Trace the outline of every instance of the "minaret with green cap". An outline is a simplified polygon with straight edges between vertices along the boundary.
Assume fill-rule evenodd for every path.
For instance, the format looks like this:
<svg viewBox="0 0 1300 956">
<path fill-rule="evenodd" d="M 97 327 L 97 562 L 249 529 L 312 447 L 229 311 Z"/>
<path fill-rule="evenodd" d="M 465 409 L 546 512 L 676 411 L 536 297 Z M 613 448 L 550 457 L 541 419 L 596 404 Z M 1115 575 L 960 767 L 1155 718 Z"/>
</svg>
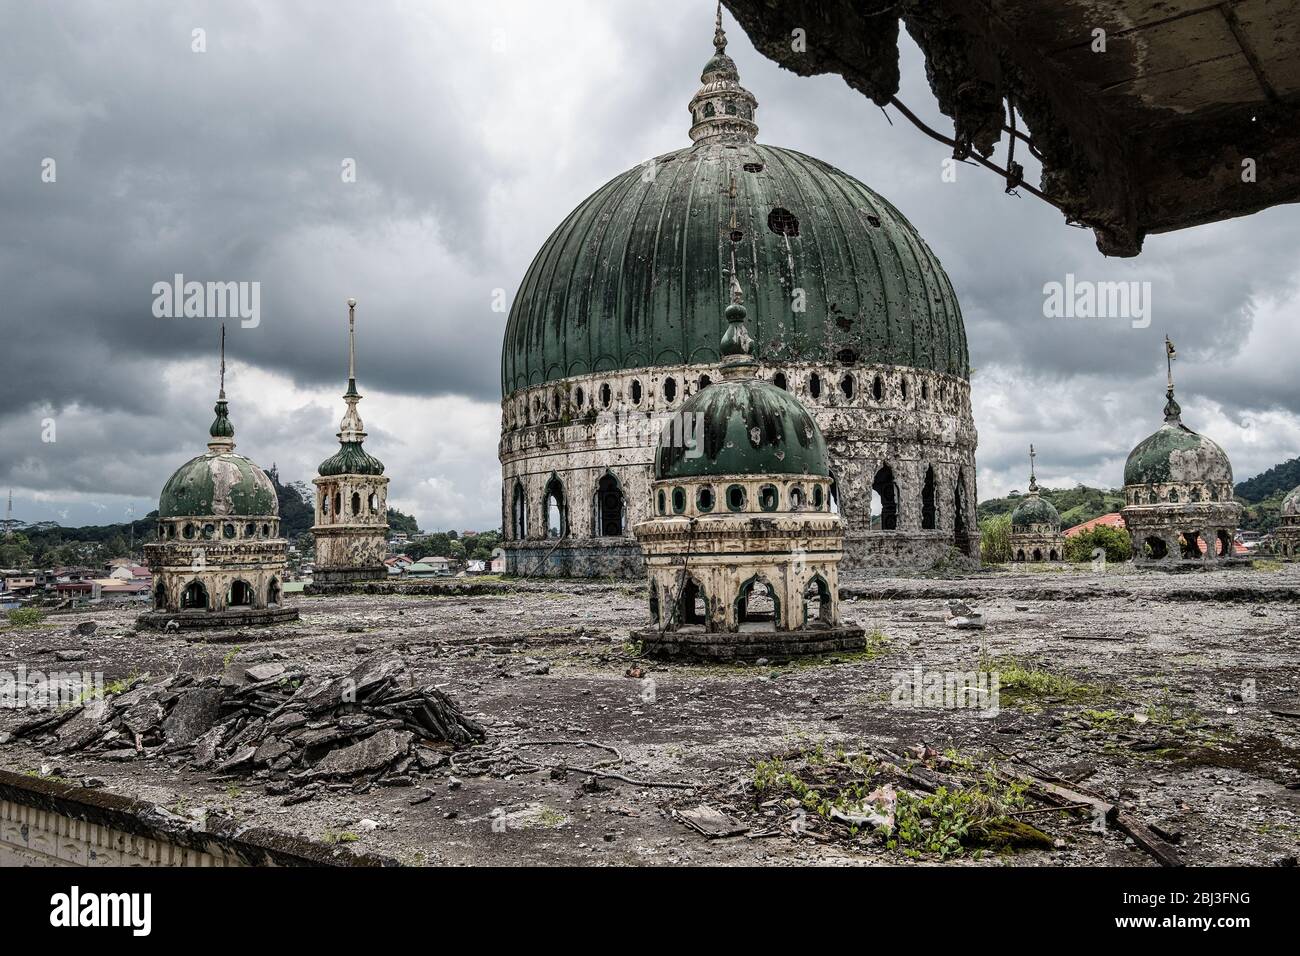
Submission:
<svg viewBox="0 0 1300 956">
<path fill-rule="evenodd" d="M 349 312 L 349 358 L 348 385 L 343 397 L 348 406 L 337 434 L 341 446 L 339 451 L 321 464 L 318 470 L 320 475 L 329 477 L 347 474 L 366 475 L 381 475 L 384 469 L 383 463 L 366 452 L 362 446 L 366 435 L 363 423 L 357 411 L 357 404 L 362 398 L 356 387 L 355 362 L 355 314 L 356 300 L 350 297 L 347 301 Z"/>
</svg>

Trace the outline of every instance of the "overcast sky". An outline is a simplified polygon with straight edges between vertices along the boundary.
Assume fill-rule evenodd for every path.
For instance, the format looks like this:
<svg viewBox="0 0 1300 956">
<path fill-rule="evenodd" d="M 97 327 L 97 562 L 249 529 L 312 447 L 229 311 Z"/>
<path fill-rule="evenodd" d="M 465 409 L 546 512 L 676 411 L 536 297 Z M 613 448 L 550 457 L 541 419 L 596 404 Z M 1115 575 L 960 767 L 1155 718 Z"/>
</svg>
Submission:
<svg viewBox="0 0 1300 956">
<path fill-rule="evenodd" d="M 346 367 L 346 297 L 358 298 L 358 374 L 370 450 L 388 464 L 391 502 L 431 529 L 497 526 L 500 342 L 506 315 L 493 309 L 494 296 L 510 298 L 538 246 L 573 207 L 610 178 L 644 159 L 688 144 L 686 107 L 711 50 L 713 8 L 707 0 L 564 2 L 378 2 L 348 6 L 282 0 L 117 2 L 0 0 L 0 330 L 0 491 L 12 485 L 17 519 L 102 524 L 149 512 L 171 470 L 203 449 L 217 387 L 216 320 L 155 317 L 153 285 L 180 273 L 190 280 L 260 282 L 260 325 L 229 325 L 227 389 L 239 450 L 288 479 L 309 480 L 335 446 Z M 941 180 L 945 148 L 850 90 L 838 77 L 799 78 L 761 57 L 729 15 L 723 15 L 743 83 L 758 97 L 759 141 L 800 150 L 839 166 L 887 197 L 916 225 L 949 273 L 965 314 L 972 361 L 980 498 L 1024 487 L 1031 440 L 1044 484 L 1118 486 L 1127 450 L 1161 423 L 1164 333 L 1175 338 L 1183 420 L 1227 448 L 1239 481 L 1300 452 L 1299 326 L 1300 208 L 1292 206 L 1148 240 L 1138 259 L 1105 259 L 1091 237 L 1032 196 L 1007 197 L 993 173 L 962 165 L 955 183 Z M 1151 325 L 1138 330 L 1126 319 L 1044 318 L 1043 285 L 1077 279 L 1151 282 Z M 943 130 L 917 49 L 904 39 L 901 100 Z"/>
</svg>

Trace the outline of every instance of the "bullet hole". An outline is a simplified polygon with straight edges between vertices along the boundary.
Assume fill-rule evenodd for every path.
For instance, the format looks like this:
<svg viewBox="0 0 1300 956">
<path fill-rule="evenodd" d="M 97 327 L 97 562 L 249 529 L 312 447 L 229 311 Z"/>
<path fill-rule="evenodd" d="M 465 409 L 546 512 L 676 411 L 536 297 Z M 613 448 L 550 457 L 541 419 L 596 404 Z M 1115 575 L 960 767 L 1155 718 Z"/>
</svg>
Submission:
<svg viewBox="0 0 1300 956">
<path fill-rule="evenodd" d="M 799 220 L 788 210 L 778 206 L 770 212 L 767 221 L 768 227 L 773 233 L 789 237 L 796 237 L 800 236 Z"/>
</svg>

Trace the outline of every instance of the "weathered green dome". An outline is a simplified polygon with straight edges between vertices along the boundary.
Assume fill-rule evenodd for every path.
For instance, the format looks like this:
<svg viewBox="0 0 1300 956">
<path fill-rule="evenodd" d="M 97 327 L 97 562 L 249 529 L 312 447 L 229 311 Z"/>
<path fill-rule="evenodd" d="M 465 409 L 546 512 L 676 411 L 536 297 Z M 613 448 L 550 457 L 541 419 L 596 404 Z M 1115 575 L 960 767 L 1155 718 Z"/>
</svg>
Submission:
<svg viewBox="0 0 1300 956">
<path fill-rule="evenodd" d="M 322 462 L 318 469 L 319 476 L 328 477 L 350 474 L 357 475 L 381 475 L 385 467 L 380 460 L 366 452 L 361 441 L 342 441 L 338 452 Z"/>
<path fill-rule="evenodd" d="M 181 466 L 166 482 L 159 499 L 159 518 L 193 516 L 278 516 L 278 503 L 274 487 L 264 471 L 253 461 L 232 451 L 215 452 L 211 450 Z"/>
<path fill-rule="evenodd" d="M 1130 452 L 1125 465 L 1124 485 L 1215 482 L 1232 482 L 1232 468 L 1226 453 L 1213 441 L 1182 424 L 1180 407 L 1173 398 L 1172 389 L 1167 395 L 1165 423 L 1154 433 L 1142 441 Z"/>
<path fill-rule="evenodd" d="M 1011 517 L 1011 525 L 1013 529 L 1026 529 L 1035 525 L 1049 525 L 1055 529 L 1059 529 L 1061 522 L 1059 513 L 1052 503 L 1042 498 L 1035 492 L 1030 492 L 1013 511 Z"/>
<path fill-rule="evenodd" d="M 278 501 L 274 486 L 263 470 L 248 458 L 234 453 L 234 429 L 230 421 L 223 389 L 214 409 L 216 416 L 210 428 L 211 439 L 206 453 L 190 460 L 175 471 L 165 484 L 160 495 L 158 513 L 160 518 L 196 517 L 255 516 L 278 516 Z"/>
<path fill-rule="evenodd" d="M 696 438 L 695 448 L 686 447 L 687 442 L 664 435 L 656 455 L 656 479 L 667 479 L 719 475 L 773 474 L 830 476 L 827 449 L 821 432 L 804 406 L 790 393 L 758 378 L 719 381 L 694 394 L 681 408 L 677 426 L 680 431 L 682 422 L 700 422 L 697 434 L 687 432 L 686 438 Z"/>
<path fill-rule="evenodd" d="M 576 208 L 542 246 L 521 283 L 507 323 L 502 356 L 502 393 L 575 375 L 644 367 L 717 362 L 726 296 L 719 280 L 733 252 L 747 296 L 756 356 L 765 363 L 843 360 L 904 365 L 968 377 L 968 352 L 961 312 L 947 275 L 915 229 L 893 206 L 862 183 L 830 165 L 796 151 L 752 143 L 705 140 L 618 175 Z"/>
</svg>

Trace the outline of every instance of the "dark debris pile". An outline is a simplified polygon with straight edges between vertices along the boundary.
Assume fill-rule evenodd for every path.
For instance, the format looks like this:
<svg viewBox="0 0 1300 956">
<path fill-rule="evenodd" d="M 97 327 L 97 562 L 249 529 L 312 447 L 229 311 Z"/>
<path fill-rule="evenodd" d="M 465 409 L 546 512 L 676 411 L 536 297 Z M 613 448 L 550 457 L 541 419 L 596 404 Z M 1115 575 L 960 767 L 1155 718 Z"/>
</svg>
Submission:
<svg viewBox="0 0 1300 956">
<path fill-rule="evenodd" d="M 83 752 L 112 760 L 164 758 L 221 775 L 250 776 L 268 781 L 268 793 L 313 792 L 322 785 L 403 785 L 447 762 L 448 751 L 485 741 L 486 729 L 459 709 L 454 700 L 433 686 L 413 687 L 400 657 L 369 659 L 341 677 L 314 677 L 281 664 L 262 664 L 241 669 L 239 676 L 206 677 L 175 676 L 156 681 L 138 678 L 123 691 L 50 713 L 18 726 L 8 738 L 27 738 L 53 753 Z"/>
</svg>

